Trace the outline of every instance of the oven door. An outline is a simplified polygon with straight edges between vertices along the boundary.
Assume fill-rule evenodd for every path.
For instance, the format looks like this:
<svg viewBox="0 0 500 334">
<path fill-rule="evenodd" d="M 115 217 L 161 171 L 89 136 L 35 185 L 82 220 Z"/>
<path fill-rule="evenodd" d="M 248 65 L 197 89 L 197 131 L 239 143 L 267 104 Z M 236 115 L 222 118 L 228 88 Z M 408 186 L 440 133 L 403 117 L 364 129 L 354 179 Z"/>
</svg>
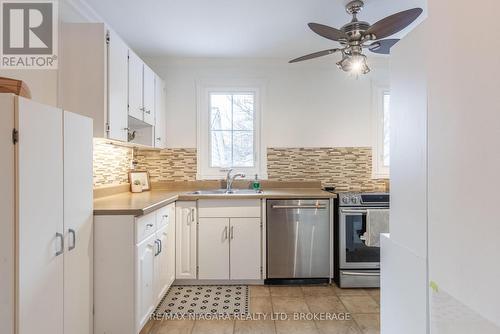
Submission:
<svg viewBox="0 0 500 334">
<path fill-rule="evenodd" d="M 351 268 L 360 269 L 376 269 L 380 268 L 380 247 L 369 247 L 365 245 L 364 238 L 364 234 L 366 231 L 366 219 L 367 213 L 366 209 L 360 208 L 340 208 L 340 255 L 340 269 L 347 269 Z M 373 210 L 378 208 L 369 208 Z"/>
</svg>

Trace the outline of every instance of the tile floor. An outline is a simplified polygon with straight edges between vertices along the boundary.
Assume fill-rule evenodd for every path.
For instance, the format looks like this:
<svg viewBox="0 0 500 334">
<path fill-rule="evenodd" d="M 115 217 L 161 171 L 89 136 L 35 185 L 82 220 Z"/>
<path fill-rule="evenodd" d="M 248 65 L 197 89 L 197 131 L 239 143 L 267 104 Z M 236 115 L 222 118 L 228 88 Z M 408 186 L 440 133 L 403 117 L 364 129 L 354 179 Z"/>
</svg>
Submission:
<svg viewBox="0 0 500 334">
<path fill-rule="evenodd" d="M 141 334 L 169 334 L 173 333 L 184 334 L 238 334 L 242 333 L 253 334 L 355 334 L 376 334 L 380 332 L 380 320 L 379 289 L 339 289 L 335 285 L 329 286 L 250 286 L 250 313 L 267 313 L 270 317 L 272 313 L 283 313 L 291 315 L 289 320 L 171 320 L 151 321 Z M 296 312 L 311 313 L 350 313 L 351 320 L 294 320 L 292 314 Z"/>
</svg>

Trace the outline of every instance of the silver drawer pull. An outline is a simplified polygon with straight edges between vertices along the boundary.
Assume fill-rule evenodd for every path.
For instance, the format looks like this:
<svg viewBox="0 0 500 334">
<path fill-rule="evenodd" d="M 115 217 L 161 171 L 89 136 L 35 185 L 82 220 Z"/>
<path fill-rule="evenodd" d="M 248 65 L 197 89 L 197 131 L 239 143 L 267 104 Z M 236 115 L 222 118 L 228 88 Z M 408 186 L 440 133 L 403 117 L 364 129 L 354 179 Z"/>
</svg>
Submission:
<svg viewBox="0 0 500 334">
<path fill-rule="evenodd" d="M 59 238 L 60 242 L 60 247 L 58 251 L 56 251 L 55 256 L 59 256 L 59 255 L 63 254 L 64 250 L 64 239 L 63 234 L 57 232 L 56 234 L 56 238 Z"/>
<path fill-rule="evenodd" d="M 146 225 L 147 228 L 152 228 L 153 226 L 153 224 L 149 224 L 151 223 L 147 224 Z"/>
<path fill-rule="evenodd" d="M 361 210 L 363 209 L 358 210 L 354 209 L 355 210 L 348 210 L 344 209 L 340 211 L 343 213 L 352 214 L 366 214 L 367 212 L 367 210 Z"/>
<path fill-rule="evenodd" d="M 380 276 L 380 272 L 375 272 L 371 273 L 367 272 L 357 272 L 341 271 L 342 276 L 343 275 L 350 276 L 371 276 L 376 277 Z"/>
<path fill-rule="evenodd" d="M 69 240 L 69 245 L 68 250 L 70 251 L 76 247 L 76 233 L 74 229 L 68 229 L 68 233 L 70 237 Z"/>
<path fill-rule="evenodd" d="M 272 205 L 272 209 L 326 209 L 326 205 Z"/>
<path fill-rule="evenodd" d="M 230 229 L 230 239 L 233 240 L 234 238 L 234 226 L 231 226 Z"/>
</svg>

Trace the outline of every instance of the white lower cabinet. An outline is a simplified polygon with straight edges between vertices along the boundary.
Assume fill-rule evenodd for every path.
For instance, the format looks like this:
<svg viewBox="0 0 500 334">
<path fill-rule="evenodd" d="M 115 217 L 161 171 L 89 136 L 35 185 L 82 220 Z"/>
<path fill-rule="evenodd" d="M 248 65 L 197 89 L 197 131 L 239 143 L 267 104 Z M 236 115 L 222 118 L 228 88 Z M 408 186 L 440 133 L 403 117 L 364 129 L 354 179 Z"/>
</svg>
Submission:
<svg viewBox="0 0 500 334">
<path fill-rule="evenodd" d="M 136 246 L 136 269 L 137 273 L 136 280 L 136 297 L 137 303 L 136 307 L 138 326 L 140 329 L 148 320 L 149 316 L 154 309 L 155 305 L 155 275 L 158 270 L 159 272 L 159 263 L 155 263 L 157 250 L 157 242 L 156 235 L 154 234 Z"/>
<path fill-rule="evenodd" d="M 195 201 L 180 201 L 176 203 L 176 279 L 197 279 L 197 264 L 196 260 L 197 244 L 197 209 Z"/>
<path fill-rule="evenodd" d="M 198 264 L 199 270 L 198 279 L 203 280 L 258 280 L 262 279 L 262 232 L 260 200 L 199 200 L 198 246 Z M 244 217 L 251 214 L 255 217 Z"/>
<path fill-rule="evenodd" d="M 261 218 L 230 218 L 230 278 L 234 280 L 261 279 Z"/>
<path fill-rule="evenodd" d="M 175 274 L 175 204 L 171 204 L 144 216 L 136 217 L 126 215 L 106 216 L 95 216 L 94 249 L 95 258 L 94 275 L 95 297 L 94 334 L 118 333 L 123 334 L 136 334 L 140 332 L 174 280 Z"/>
<path fill-rule="evenodd" d="M 227 280 L 230 278 L 229 267 L 229 218 L 199 218 L 199 268 L 198 279 L 212 279 Z"/>
</svg>

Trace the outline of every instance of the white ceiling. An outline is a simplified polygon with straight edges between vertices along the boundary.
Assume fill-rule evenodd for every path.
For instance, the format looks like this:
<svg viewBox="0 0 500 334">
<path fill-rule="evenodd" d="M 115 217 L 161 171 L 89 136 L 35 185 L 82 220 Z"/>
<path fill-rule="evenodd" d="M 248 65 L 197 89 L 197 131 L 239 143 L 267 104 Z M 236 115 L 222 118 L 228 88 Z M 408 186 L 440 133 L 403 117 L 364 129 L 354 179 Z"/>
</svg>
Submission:
<svg viewBox="0 0 500 334">
<path fill-rule="evenodd" d="M 87 0 L 88 4 L 108 23 L 117 31 L 136 52 L 146 56 L 215 57 L 260 57 L 293 58 L 312 52 L 330 48 L 337 44 L 314 34 L 306 25 L 309 21 L 330 25 L 337 28 L 348 22 L 350 18 L 344 9 L 345 0 L 120 0 Z M 399 11 L 415 7 L 425 7 L 426 0 L 366 0 L 364 11 L 360 14 L 360 19 L 373 23 L 384 17 Z"/>
</svg>

